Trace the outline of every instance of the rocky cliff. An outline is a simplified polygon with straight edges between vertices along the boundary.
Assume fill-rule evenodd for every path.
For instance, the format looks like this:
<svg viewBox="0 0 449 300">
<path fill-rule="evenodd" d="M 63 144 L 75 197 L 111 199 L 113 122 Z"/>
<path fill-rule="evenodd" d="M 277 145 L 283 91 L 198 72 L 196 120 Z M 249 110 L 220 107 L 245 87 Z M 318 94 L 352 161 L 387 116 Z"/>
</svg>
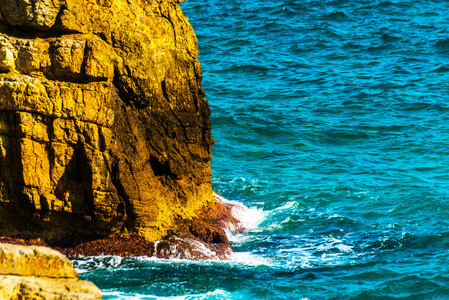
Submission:
<svg viewBox="0 0 449 300">
<path fill-rule="evenodd" d="M 65 300 L 63 299 L 97 300 L 101 299 L 101 295 L 100 291 L 93 283 L 79 280 L 77 273 L 66 257 L 56 251 L 44 247 L 22 246 L 18 246 L 0 243 L 0 299 L 44 299 L 49 300 L 54 299 Z"/>
<path fill-rule="evenodd" d="M 203 241 L 227 242 L 222 230 L 215 227 L 196 229 L 192 222 L 199 224 L 212 215 L 204 212 L 220 210 L 212 194 L 210 162 L 213 140 L 211 136 L 210 111 L 201 86 L 202 77 L 195 34 L 176 0 L 1 0 L 0 5 L 0 236 L 43 239 L 47 241 L 66 240 L 73 237 L 98 238 L 119 234 L 134 234 L 151 243 L 167 235 L 175 235 L 182 227 Z"/>
</svg>

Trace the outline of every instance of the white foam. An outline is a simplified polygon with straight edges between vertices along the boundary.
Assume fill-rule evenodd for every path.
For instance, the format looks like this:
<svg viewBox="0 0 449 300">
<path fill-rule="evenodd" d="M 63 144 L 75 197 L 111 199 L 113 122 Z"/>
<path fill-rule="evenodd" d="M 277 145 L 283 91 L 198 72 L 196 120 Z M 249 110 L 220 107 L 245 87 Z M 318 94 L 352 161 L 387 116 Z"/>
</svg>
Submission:
<svg viewBox="0 0 449 300">
<path fill-rule="evenodd" d="M 176 244 L 173 244 L 167 249 L 170 259 L 165 259 L 143 256 L 133 258 L 144 261 L 150 261 L 154 263 L 214 263 L 234 263 L 254 266 L 257 265 L 270 265 L 270 261 L 261 256 L 255 255 L 248 252 L 230 252 L 225 254 L 227 260 L 223 261 L 221 256 L 219 257 L 216 252 L 208 248 L 200 241 L 187 238 L 182 239 L 176 238 L 181 243 L 189 243 L 190 252 L 179 249 Z M 218 194 L 214 194 L 215 200 L 231 207 L 231 213 L 240 223 L 238 227 L 230 226 L 225 231 L 231 243 L 243 244 L 254 238 L 247 232 L 256 231 L 268 214 L 269 213 L 258 208 L 249 208 L 240 202 L 228 200 Z M 118 256 L 96 256 L 92 257 L 71 260 L 79 273 L 87 272 L 93 269 L 110 268 L 116 268 L 121 266 L 123 257 Z M 207 259 L 200 262 L 195 261 L 198 252 L 203 254 Z M 154 242 L 154 251 L 157 252 L 160 241 Z M 236 231 L 242 226 L 246 231 L 243 233 Z M 134 299 L 142 299 L 137 295 Z M 153 298 L 144 298 L 148 300 Z"/>
<path fill-rule="evenodd" d="M 188 243 L 191 247 L 193 249 L 203 254 L 211 260 L 219 260 L 219 259 L 216 252 L 208 248 L 201 242 L 200 241 L 188 238 L 182 239 L 178 238 L 174 238 L 180 241 L 184 241 Z M 190 260 L 194 260 L 196 256 L 192 256 L 188 253 L 186 253 L 186 258 Z"/>
<path fill-rule="evenodd" d="M 217 262 L 219 260 L 213 260 L 215 259 L 209 260 L 204 260 L 200 261 L 194 260 L 185 259 L 177 258 L 168 258 L 170 259 L 164 258 L 159 258 L 154 256 L 148 257 L 150 256 L 142 256 L 138 257 L 133 257 L 133 260 L 134 259 L 145 262 L 150 262 L 156 264 L 177 264 L 175 263 L 184 264 L 209 264 Z"/>
<path fill-rule="evenodd" d="M 172 237 L 173 240 L 170 243 L 169 247 L 161 250 L 163 252 L 163 256 L 170 259 L 191 260 L 198 260 L 199 257 L 202 260 L 214 261 L 218 261 L 222 259 L 227 259 L 232 252 L 229 248 L 224 250 L 226 251 L 218 253 L 209 248 L 204 242 L 195 239 L 187 238 Z M 154 244 L 154 249 L 155 253 L 159 253 L 158 246 L 161 241 L 156 241 Z"/>
<path fill-rule="evenodd" d="M 262 209 L 253 207 L 249 208 L 240 202 L 228 200 L 218 194 L 214 193 L 214 196 L 217 201 L 223 204 L 227 204 L 231 206 L 231 213 L 233 217 L 237 219 L 246 231 L 256 230 L 263 221 L 267 217 L 267 212 L 263 211 Z M 235 232 L 237 228 L 231 226 L 228 228 L 230 232 Z"/>
<path fill-rule="evenodd" d="M 242 245 L 252 240 L 252 237 L 247 234 L 243 233 L 233 232 L 229 231 L 231 230 L 225 229 L 225 232 L 228 238 L 228 240 L 234 244 Z"/>
<path fill-rule="evenodd" d="M 274 209 L 273 211 L 276 211 L 288 209 L 292 208 L 296 203 L 295 201 L 290 201 L 281 206 Z"/>
<path fill-rule="evenodd" d="M 151 300 L 155 299 L 162 300 L 176 300 L 199 299 L 233 299 L 232 293 L 219 289 L 213 291 L 202 294 L 192 294 L 180 296 L 163 297 L 159 296 L 138 294 L 132 294 L 115 291 L 101 291 L 102 296 L 115 299 L 138 300 Z"/>
<path fill-rule="evenodd" d="M 99 256 L 94 256 L 76 259 L 72 259 L 71 262 L 75 268 L 75 269 L 79 274 L 82 273 L 87 272 L 94 268 L 97 269 L 114 269 L 120 266 L 122 263 L 123 258 L 119 256 L 101 255 Z"/>
<path fill-rule="evenodd" d="M 284 258 L 283 263 L 284 263 L 290 266 L 298 266 L 309 269 L 315 267 L 340 265 L 349 263 L 349 260 L 353 260 L 355 254 L 353 245 L 349 245 L 343 240 L 330 237 L 318 240 L 304 239 L 299 243 L 302 246 L 278 250 L 277 256 L 280 258 Z M 339 251 L 335 252 L 336 248 Z"/>
<path fill-rule="evenodd" d="M 262 265 L 271 266 L 273 265 L 272 261 L 262 256 L 253 254 L 250 252 L 234 252 L 229 254 L 228 260 L 210 259 L 201 261 L 184 259 L 174 258 L 167 259 L 165 258 L 149 257 L 145 256 L 137 257 L 132 258 L 140 261 L 149 262 L 157 264 L 177 264 L 175 263 L 184 264 L 195 264 L 204 265 L 227 264 L 233 264 L 251 266 L 258 266 Z"/>
<path fill-rule="evenodd" d="M 264 257 L 263 256 L 255 255 L 249 252 L 235 252 L 231 254 L 230 262 L 244 265 L 253 266 L 257 266 L 264 265 L 268 266 L 272 265 L 272 262 Z"/>
</svg>

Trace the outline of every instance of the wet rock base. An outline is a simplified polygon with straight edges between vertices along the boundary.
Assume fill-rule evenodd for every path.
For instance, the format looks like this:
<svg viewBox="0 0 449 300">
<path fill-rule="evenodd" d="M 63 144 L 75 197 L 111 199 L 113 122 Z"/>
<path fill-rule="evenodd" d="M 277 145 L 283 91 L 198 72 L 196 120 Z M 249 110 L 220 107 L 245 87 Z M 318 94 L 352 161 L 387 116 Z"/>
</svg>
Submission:
<svg viewBox="0 0 449 300">
<path fill-rule="evenodd" d="M 225 230 L 230 227 L 234 230 L 244 230 L 239 222 L 231 213 L 233 207 L 229 204 L 224 205 L 218 202 L 214 206 L 204 209 L 196 218 L 189 220 L 180 220 L 176 229 L 168 235 L 155 242 L 149 242 L 143 237 L 133 233 L 117 234 L 109 236 L 87 236 L 67 237 L 63 239 L 44 240 L 40 239 L 26 239 L 15 237 L 0 237 L 0 242 L 21 245 L 28 245 L 47 246 L 59 251 L 70 258 L 74 258 L 87 256 L 114 255 L 125 257 L 140 256 L 145 256 L 169 259 L 210 260 L 226 260 L 231 258 L 233 252 L 229 245 Z"/>
</svg>

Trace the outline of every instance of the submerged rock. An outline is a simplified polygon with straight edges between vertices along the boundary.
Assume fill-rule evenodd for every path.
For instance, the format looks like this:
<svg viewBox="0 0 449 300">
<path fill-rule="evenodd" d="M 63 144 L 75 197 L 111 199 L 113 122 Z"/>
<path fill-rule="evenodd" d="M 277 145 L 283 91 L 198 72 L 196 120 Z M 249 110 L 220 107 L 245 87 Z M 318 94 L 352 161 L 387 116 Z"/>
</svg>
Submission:
<svg viewBox="0 0 449 300">
<path fill-rule="evenodd" d="M 53 299 L 101 299 L 100 291 L 93 283 L 79 280 L 78 275 L 73 267 L 65 256 L 54 250 L 45 247 L 29 246 L 20 246 L 0 243 L 0 299 L 44 299 L 48 300 Z"/>
<path fill-rule="evenodd" d="M 167 237 L 189 234 L 207 243 L 228 243 L 218 222 L 205 220 L 205 212 L 216 214 L 224 209 L 213 198 L 210 163 L 213 140 L 211 136 L 210 110 L 201 85 L 202 76 L 195 33 L 175 0 L 6 0 L 0 2 L 0 236 L 30 239 L 40 238 L 52 246 L 78 243 L 112 237 L 140 237 L 149 243 Z"/>
</svg>

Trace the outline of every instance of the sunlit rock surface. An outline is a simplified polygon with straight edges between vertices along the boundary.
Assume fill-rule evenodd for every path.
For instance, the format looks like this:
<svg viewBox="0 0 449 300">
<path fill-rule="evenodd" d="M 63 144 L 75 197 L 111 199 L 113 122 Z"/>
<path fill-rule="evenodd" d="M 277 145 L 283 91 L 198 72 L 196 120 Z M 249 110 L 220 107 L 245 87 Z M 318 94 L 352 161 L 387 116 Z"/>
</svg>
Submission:
<svg viewBox="0 0 449 300">
<path fill-rule="evenodd" d="M 43 299 L 47 300 L 54 299 L 101 299 L 100 291 L 93 283 L 79 280 L 78 275 L 66 257 L 56 251 L 46 247 L 28 246 L 20 246 L 0 243 L 0 299 Z"/>
<path fill-rule="evenodd" d="M 0 236 L 27 238 L 41 238 L 48 242 L 83 237 L 87 240 L 119 234 L 134 234 L 152 242 L 186 229 L 202 212 L 221 209 L 215 202 L 211 186 L 211 148 L 213 143 L 209 118 L 210 112 L 201 84 L 202 77 L 195 34 L 175 0 L 5 0 L 0 2 Z M 209 229 L 224 237 L 223 229 L 212 223 Z M 195 238 L 202 234 L 196 230 Z"/>
</svg>

